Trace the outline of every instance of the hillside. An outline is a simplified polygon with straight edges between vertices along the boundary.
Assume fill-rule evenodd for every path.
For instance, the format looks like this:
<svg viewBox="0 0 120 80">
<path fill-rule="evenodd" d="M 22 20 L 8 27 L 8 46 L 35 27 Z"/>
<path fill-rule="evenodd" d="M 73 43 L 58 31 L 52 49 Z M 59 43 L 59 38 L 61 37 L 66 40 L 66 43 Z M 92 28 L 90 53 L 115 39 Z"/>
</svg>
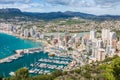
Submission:
<svg viewBox="0 0 120 80">
<path fill-rule="evenodd" d="M 18 18 L 16 19 L 28 20 L 32 20 L 36 19 L 41 20 L 49 20 L 63 18 L 67 19 L 65 18 L 79 17 L 83 19 L 96 20 L 100 21 L 107 20 L 120 20 L 120 16 L 118 15 L 104 15 L 98 16 L 91 14 L 84 13 L 78 12 L 73 12 L 69 11 L 63 12 L 57 12 L 43 13 L 38 13 L 26 12 L 22 12 L 21 10 L 14 8 L 8 8 L 6 9 L 0 9 L 0 18 L 5 19 L 14 19 Z"/>
</svg>

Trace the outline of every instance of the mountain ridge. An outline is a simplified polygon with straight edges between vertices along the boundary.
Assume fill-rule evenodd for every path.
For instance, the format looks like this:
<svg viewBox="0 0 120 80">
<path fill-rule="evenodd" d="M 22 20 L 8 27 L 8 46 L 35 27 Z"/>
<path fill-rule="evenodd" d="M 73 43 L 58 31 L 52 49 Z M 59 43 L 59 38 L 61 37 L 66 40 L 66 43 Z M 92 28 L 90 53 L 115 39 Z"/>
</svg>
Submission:
<svg viewBox="0 0 120 80">
<path fill-rule="evenodd" d="M 66 18 L 79 17 L 84 19 L 97 20 L 101 21 L 104 20 L 120 20 L 120 15 L 99 15 L 99 16 L 92 14 L 85 13 L 79 12 L 74 12 L 70 11 L 62 12 L 58 11 L 60 12 L 53 12 L 45 13 L 31 12 L 23 12 L 19 9 L 15 8 L 8 8 L 4 9 L 0 9 L 0 18 L 6 18 L 6 19 L 18 17 L 22 17 L 36 19 L 49 20 L 61 18 Z"/>
</svg>

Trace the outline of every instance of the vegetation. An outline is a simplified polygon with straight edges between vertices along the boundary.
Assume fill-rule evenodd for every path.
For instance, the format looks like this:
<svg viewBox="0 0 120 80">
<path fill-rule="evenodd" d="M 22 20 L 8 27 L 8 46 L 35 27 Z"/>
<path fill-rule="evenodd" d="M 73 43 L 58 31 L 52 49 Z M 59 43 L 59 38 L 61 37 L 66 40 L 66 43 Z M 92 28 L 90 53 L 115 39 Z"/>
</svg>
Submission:
<svg viewBox="0 0 120 80">
<path fill-rule="evenodd" d="M 81 19 L 75 20 L 70 19 L 68 20 L 67 20 L 61 23 L 58 24 L 61 25 L 69 25 L 76 24 L 85 23 L 86 21 Z"/>
<path fill-rule="evenodd" d="M 68 48 L 69 51 L 73 51 L 73 48 L 71 47 Z"/>
<path fill-rule="evenodd" d="M 120 30 L 115 30 L 115 31 L 117 35 L 117 37 L 120 37 Z"/>
<path fill-rule="evenodd" d="M 0 76 L 0 80 L 2 80 L 2 78 L 4 77 Z"/>
</svg>

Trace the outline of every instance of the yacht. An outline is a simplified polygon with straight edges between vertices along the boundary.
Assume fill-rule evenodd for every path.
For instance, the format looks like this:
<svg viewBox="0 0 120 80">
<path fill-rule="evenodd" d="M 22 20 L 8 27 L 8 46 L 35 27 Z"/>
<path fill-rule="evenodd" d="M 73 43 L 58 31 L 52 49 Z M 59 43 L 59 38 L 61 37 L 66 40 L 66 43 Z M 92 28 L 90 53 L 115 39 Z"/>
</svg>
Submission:
<svg viewBox="0 0 120 80">
<path fill-rule="evenodd" d="M 14 76 L 16 74 L 14 72 L 10 72 L 9 74 L 10 76 Z"/>
</svg>

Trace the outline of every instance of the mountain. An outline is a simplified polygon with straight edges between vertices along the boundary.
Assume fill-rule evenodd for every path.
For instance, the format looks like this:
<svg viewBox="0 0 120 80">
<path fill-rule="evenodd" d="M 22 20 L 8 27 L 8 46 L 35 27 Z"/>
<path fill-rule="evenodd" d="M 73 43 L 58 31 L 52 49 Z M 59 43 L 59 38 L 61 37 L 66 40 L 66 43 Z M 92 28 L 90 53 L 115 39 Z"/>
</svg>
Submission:
<svg viewBox="0 0 120 80">
<path fill-rule="evenodd" d="M 0 9 L 0 13 L 12 13 L 10 12 L 14 13 L 14 12 L 18 13 L 22 13 L 21 10 L 20 10 L 16 8 L 8 8 L 4 9 Z"/>
<path fill-rule="evenodd" d="M 15 19 L 16 19 L 17 16 L 17 19 L 28 20 L 35 20 L 33 19 L 37 20 L 35 19 L 49 20 L 61 18 L 66 18 L 79 17 L 84 19 L 97 20 L 101 21 L 106 20 L 120 20 L 120 16 L 118 15 L 102 15 L 98 16 L 91 14 L 84 13 L 78 12 L 73 12 L 69 11 L 63 12 L 57 12 L 43 13 L 38 13 L 26 12 L 22 12 L 21 10 L 14 8 L 8 8 L 4 9 L 0 9 L 0 18 L 8 19 L 12 19 L 10 18 Z"/>
<path fill-rule="evenodd" d="M 62 18 L 68 18 L 73 17 L 73 16 L 65 14 L 61 12 L 57 12 L 43 13 L 34 13 L 28 12 L 24 12 L 23 11 L 24 15 L 35 18 L 39 19 L 48 20 Z"/>
<path fill-rule="evenodd" d="M 63 13 L 65 14 L 75 17 L 73 16 L 79 17 L 85 19 L 98 20 L 102 21 L 103 20 L 120 20 L 120 15 L 101 15 L 99 16 L 91 14 L 84 13 L 78 12 L 74 12 L 68 11 Z"/>
<path fill-rule="evenodd" d="M 28 17 L 24 15 L 22 11 L 21 13 L 21 10 L 14 8 L 7 8 L 5 9 L 0 9 L 0 18 L 5 19 L 13 19 L 17 17 Z"/>
</svg>

